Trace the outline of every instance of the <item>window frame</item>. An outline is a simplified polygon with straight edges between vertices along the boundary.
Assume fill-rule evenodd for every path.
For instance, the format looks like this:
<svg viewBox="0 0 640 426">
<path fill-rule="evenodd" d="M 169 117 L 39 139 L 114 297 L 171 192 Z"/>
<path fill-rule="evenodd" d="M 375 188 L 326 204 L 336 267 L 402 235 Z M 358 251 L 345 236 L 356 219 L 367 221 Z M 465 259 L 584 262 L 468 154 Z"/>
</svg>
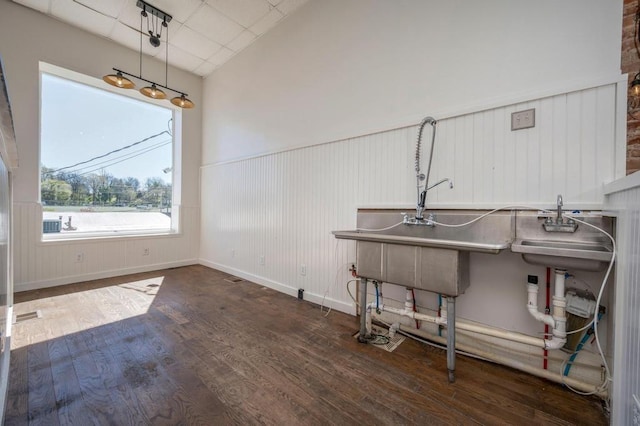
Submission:
<svg viewBox="0 0 640 426">
<path fill-rule="evenodd" d="M 38 204 L 40 208 L 39 220 L 40 242 L 44 243 L 65 241 L 63 242 L 111 239 L 156 237 L 179 236 L 183 233 L 180 218 L 181 202 L 181 191 L 182 117 L 182 109 L 158 100 L 151 99 L 142 95 L 136 90 L 124 90 L 108 85 L 101 79 L 80 73 L 44 62 L 40 61 L 38 76 L 39 87 L 38 152 L 37 178 L 38 186 Z M 172 212 L 171 216 L 170 227 L 165 229 L 151 229 L 92 231 L 73 233 L 46 233 L 42 231 L 43 216 L 41 167 L 42 163 L 42 96 L 43 74 L 47 74 L 93 88 L 165 108 L 172 111 L 172 145 L 171 184 L 172 188 L 171 205 Z"/>
</svg>

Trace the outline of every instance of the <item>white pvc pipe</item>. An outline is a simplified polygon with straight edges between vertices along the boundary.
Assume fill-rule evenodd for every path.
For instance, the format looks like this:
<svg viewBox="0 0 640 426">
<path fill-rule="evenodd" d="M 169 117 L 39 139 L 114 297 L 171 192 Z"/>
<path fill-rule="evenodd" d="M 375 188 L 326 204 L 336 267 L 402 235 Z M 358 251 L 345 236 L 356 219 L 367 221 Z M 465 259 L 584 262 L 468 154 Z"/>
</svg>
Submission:
<svg viewBox="0 0 640 426">
<path fill-rule="evenodd" d="M 560 269 L 555 269 L 555 284 L 554 295 L 552 298 L 553 313 L 552 313 L 555 324 L 553 331 L 553 336 L 549 344 L 548 349 L 558 349 L 564 346 L 566 342 L 566 312 L 565 283 L 565 278 L 566 270 Z"/>
<path fill-rule="evenodd" d="M 545 339 L 505 330 L 489 328 L 488 327 L 475 324 L 461 323 L 456 324 L 456 329 L 472 333 L 476 333 L 499 338 L 515 342 L 543 348 L 545 347 Z"/>
<path fill-rule="evenodd" d="M 566 298 L 564 297 L 565 289 L 565 275 L 566 271 L 562 269 L 555 269 L 555 286 L 554 295 L 552 299 L 553 311 L 553 315 L 544 314 L 538 311 L 538 306 L 537 297 L 539 288 L 537 284 L 528 283 L 527 287 L 528 297 L 527 308 L 530 313 L 535 319 L 551 326 L 553 335 L 551 339 L 544 339 L 544 349 L 552 350 L 559 349 L 565 345 L 566 341 Z"/>
<path fill-rule="evenodd" d="M 514 368 L 527 373 L 559 383 L 565 383 L 574 388 L 580 391 L 590 393 L 594 393 L 602 398 L 607 398 L 607 393 L 596 386 L 576 379 L 560 375 L 549 370 L 541 369 L 525 363 L 519 362 L 515 359 L 484 351 L 480 349 L 459 342 L 455 345 L 461 350 L 469 353 L 506 366 Z M 428 339 L 441 344 L 446 344 L 446 338 L 429 334 Z M 417 330 L 403 330 L 414 334 Z"/>
<path fill-rule="evenodd" d="M 463 323 L 458 322 L 455 326 L 455 329 L 499 338 L 542 348 L 546 347 L 544 339 L 530 336 L 515 332 L 488 327 L 483 325 Z M 441 317 L 433 316 L 406 310 L 385 305 L 377 307 L 383 311 L 439 325 L 447 326 L 447 317 Z"/>
<path fill-rule="evenodd" d="M 536 320 L 548 325 L 553 328 L 555 325 L 554 318 L 550 315 L 538 311 L 538 297 L 539 285 L 530 283 L 527 286 L 528 298 L 527 307 L 529 312 Z"/>
<path fill-rule="evenodd" d="M 564 296 L 565 286 L 565 270 L 555 269 L 555 294 L 553 298 L 553 315 L 542 314 L 537 309 L 537 300 L 538 286 L 534 284 L 528 284 L 528 311 L 537 319 L 553 327 L 553 335 L 551 339 L 538 338 L 520 333 L 489 327 L 484 325 L 462 323 L 455 323 L 455 329 L 472 333 L 476 333 L 550 350 L 560 349 L 566 342 L 566 300 Z M 443 304 L 440 317 L 414 312 L 410 290 L 407 290 L 404 308 L 397 308 L 381 304 L 376 308 L 383 311 L 406 317 L 439 325 L 447 326 L 447 315 L 446 304 Z M 372 304 L 368 304 L 367 309 L 367 315 L 371 314 Z"/>
</svg>

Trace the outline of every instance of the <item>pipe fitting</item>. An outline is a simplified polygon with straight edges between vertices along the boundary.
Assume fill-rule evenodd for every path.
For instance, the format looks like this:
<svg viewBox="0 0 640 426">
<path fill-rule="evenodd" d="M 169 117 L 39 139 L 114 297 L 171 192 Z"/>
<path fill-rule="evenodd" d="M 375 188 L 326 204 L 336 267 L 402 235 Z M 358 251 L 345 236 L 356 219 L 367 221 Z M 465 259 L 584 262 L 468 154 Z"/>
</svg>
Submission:
<svg viewBox="0 0 640 426">
<path fill-rule="evenodd" d="M 555 326 L 554 318 L 550 315 L 542 313 L 538 309 L 538 296 L 539 286 L 536 284 L 528 283 L 527 286 L 528 295 L 527 308 L 529 312 L 536 320 L 553 327 Z"/>
</svg>

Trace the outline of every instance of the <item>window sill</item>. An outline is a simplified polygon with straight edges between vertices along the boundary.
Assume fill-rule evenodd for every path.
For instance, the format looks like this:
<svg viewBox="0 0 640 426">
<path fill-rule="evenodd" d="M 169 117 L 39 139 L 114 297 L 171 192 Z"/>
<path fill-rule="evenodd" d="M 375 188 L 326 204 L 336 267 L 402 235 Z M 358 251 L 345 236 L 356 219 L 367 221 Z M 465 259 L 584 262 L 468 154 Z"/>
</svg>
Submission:
<svg viewBox="0 0 640 426">
<path fill-rule="evenodd" d="M 73 233 L 60 233 L 42 234 L 40 243 L 44 245 L 55 243 L 81 243 L 103 241 L 144 239 L 155 238 L 174 238 L 182 236 L 182 233 L 174 230 L 137 230 L 135 231 L 118 231 L 96 232 L 90 232 L 71 234 Z"/>
</svg>

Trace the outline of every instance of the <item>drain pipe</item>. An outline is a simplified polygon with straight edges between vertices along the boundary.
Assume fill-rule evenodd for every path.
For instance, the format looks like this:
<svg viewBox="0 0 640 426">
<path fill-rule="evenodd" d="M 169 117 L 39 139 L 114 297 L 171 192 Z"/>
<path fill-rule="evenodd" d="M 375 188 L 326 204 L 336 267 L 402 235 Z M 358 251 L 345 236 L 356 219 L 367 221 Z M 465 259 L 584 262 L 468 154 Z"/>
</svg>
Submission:
<svg viewBox="0 0 640 426">
<path fill-rule="evenodd" d="M 553 330 L 553 340 L 558 341 L 558 346 L 551 349 L 558 349 L 564 346 L 566 342 L 566 308 L 565 285 L 565 279 L 567 271 L 563 269 L 555 269 L 555 294 L 552 298 L 553 316 L 556 326 Z"/>
<path fill-rule="evenodd" d="M 596 386 L 570 377 L 563 377 L 557 373 L 532 366 L 518 360 L 463 344 L 456 344 L 462 350 L 492 361 L 559 383 L 569 385 L 581 391 L 593 393 L 604 399 L 608 396 L 607 392 Z M 469 334 L 478 333 L 539 347 L 544 347 L 544 339 L 532 337 L 511 332 L 479 326 L 474 327 L 470 324 L 458 323 L 454 327 L 459 330 L 471 331 Z M 442 317 L 430 317 L 424 314 L 417 314 L 418 319 L 446 326 L 447 310 L 447 298 L 443 297 Z M 404 310 L 382 305 L 379 310 L 396 314 L 403 315 Z M 447 344 L 447 338 L 430 334 L 427 338 L 441 344 Z M 376 308 L 374 303 L 367 305 L 367 315 L 371 317 L 372 310 Z M 394 324 L 391 328 L 396 332 L 397 326 L 401 331 L 403 326 Z M 411 333 L 411 330 L 402 330 Z"/>
<path fill-rule="evenodd" d="M 550 314 L 550 298 L 551 300 L 550 291 L 550 274 L 551 268 L 547 266 L 546 271 L 546 289 L 545 310 L 545 314 Z M 544 356 L 543 363 L 543 367 L 546 371 L 548 368 L 548 350 L 544 348 L 543 355 Z M 549 325 L 545 323 L 544 328 L 544 337 L 547 338 L 549 334 Z"/>
<path fill-rule="evenodd" d="M 472 333 L 482 334 L 487 336 L 494 337 L 541 348 L 545 348 L 545 339 L 526 335 L 519 333 L 490 327 L 482 325 L 466 323 L 453 323 L 450 318 L 453 312 L 450 305 L 454 305 L 453 301 L 448 298 L 443 298 L 443 304 L 440 317 L 428 315 L 403 308 L 397 308 L 383 304 L 379 305 L 379 310 L 386 312 L 443 326 L 449 328 L 453 325 L 455 329 Z"/>
<path fill-rule="evenodd" d="M 542 313 L 538 311 L 538 295 L 539 287 L 537 283 L 537 276 L 529 276 L 527 285 L 528 297 L 527 307 L 531 315 L 537 320 L 552 327 L 552 339 L 545 339 L 544 349 L 560 349 L 566 342 L 566 317 L 565 278 L 566 270 L 562 269 L 555 269 L 555 286 L 554 295 L 552 299 L 553 310 L 552 315 Z"/>
<path fill-rule="evenodd" d="M 496 353 L 463 343 L 457 343 L 458 349 L 481 357 L 496 363 L 520 370 L 538 377 L 544 378 L 560 384 L 565 384 L 583 392 L 594 393 L 603 399 L 607 399 L 609 394 L 600 387 L 571 377 L 563 376 L 550 370 L 544 370 L 513 358 L 496 354 Z M 430 340 L 443 345 L 446 343 L 446 338 L 433 335 L 424 336 L 423 334 L 419 334 L 420 337 Z M 400 326 L 401 331 L 410 334 L 416 330 L 404 329 Z"/>
</svg>

